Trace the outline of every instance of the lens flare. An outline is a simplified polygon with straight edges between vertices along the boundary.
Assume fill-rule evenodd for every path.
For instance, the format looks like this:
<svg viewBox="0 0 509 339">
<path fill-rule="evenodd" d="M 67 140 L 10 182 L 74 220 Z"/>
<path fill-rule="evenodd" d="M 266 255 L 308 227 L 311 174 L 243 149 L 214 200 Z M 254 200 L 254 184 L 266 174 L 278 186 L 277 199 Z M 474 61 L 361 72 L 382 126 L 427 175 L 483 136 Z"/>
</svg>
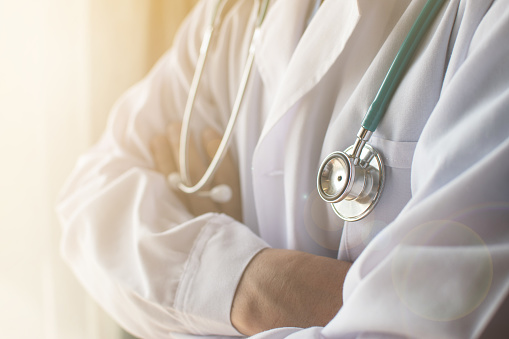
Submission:
<svg viewBox="0 0 509 339">
<path fill-rule="evenodd" d="M 428 320 L 441 321 L 451 321 L 464 317 L 476 309 L 485 298 L 491 286 L 493 275 L 493 268 L 491 255 L 484 242 L 478 234 L 464 224 L 453 221 L 436 221 L 421 225 L 408 234 L 403 240 L 401 245 L 396 248 L 392 258 L 392 275 L 393 285 L 398 295 L 407 308 L 415 314 Z"/>
</svg>

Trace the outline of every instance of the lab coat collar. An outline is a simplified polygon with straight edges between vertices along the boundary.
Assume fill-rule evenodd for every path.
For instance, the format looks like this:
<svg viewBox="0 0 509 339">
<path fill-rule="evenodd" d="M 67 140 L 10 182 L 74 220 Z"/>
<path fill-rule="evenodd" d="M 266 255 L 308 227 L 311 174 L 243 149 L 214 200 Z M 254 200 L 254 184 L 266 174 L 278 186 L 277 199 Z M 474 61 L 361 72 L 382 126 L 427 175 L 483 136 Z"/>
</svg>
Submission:
<svg viewBox="0 0 509 339">
<path fill-rule="evenodd" d="M 310 1 L 279 0 L 272 6 L 265 22 L 259 45 L 256 63 L 264 84 L 274 96 L 271 101 L 273 103 L 265 122 L 260 141 L 264 138 L 290 108 L 319 82 L 327 72 L 343 50 L 358 23 L 360 16 L 360 7 L 357 0 L 326 1 L 306 28 L 314 2 Z"/>
</svg>

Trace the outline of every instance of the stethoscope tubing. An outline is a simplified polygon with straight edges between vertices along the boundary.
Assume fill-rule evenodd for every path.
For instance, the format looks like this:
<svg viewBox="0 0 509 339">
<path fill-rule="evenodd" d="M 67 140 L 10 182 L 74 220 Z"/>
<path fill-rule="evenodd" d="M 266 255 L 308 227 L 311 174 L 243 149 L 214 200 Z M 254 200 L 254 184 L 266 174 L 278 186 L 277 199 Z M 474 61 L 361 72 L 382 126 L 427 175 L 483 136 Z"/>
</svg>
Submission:
<svg viewBox="0 0 509 339">
<path fill-rule="evenodd" d="M 366 114 L 362 123 L 362 127 L 372 132 L 374 132 L 383 116 L 389 103 L 403 76 L 413 56 L 416 49 L 419 45 L 424 35 L 428 30 L 433 21 L 445 0 L 428 0 L 421 11 L 417 19 L 412 26 L 390 67 L 388 72 L 385 77 L 380 88 Z"/>
<path fill-rule="evenodd" d="M 265 18 L 270 0 L 264 0 L 260 5 L 256 25 L 251 42 L 248 55 L 239 87 L 228 123 L 218 148 L 214 156 L 201 179 L 196 184 L 192 185 L 189 175 L 188 156 L 189 128 L 190 122 L 198 87 L 200 82 L 211 41 L 217 18 L 221 13 L 220 7 L 227 1 L 219 0 L 217 4 L 210 24 L 205 34 L 200 51 L 199 58 L 186 105 L 182 126 L 180 138 L 179 157 L 179 166 L 181 181 L 178 185 L 178 188 L 185 193 L 190 194 L 196 193 L 209 183 L 217 170 L 221 162 L 224 158 L 232 136 L 234 127 L 242 104 L 254 61 L 255 57 L 255 48 L 259 39 L 261 26 Z"/>
<path fill-rule="evenodd" d="M 346 221 L 356 221 L 362 219 L 372 211 L 379 200 L 384 186 L 385 178 L 385 172 L 382 159 L 377 151 L 367 144 L 384 115 L 391 100 L 417 48 L 436 17 L 445 0 L 427 0 L 399 49 L 373 101 L 365 115 L 354 144 L 344 152 L 332 152 L 322 163 L 317 174 L 317 187 L 319 194 L 323 200 L 331 204 L 333 209 L 339 217 Z M 354 190 L 354 182 L 362 183 Z M 363 153 L 368 156 L 368 160 L 362 158 Z M 372 185 L 365 185 L 368 178 Z M 368 152 L 363 152 L 366 148 Z M 376 162 L 371 161 L 376 158 Z"/>
<path fill-rule="evenodd" d="M 208 53 L 215 28 L 217 24 L 217 19 L 220 15 L 224 6 L 225 0 L 218 0 L 215 6 L 209 23 L 206 29 L 200 48 L 200 53 L 198 58 L 186 103 L 181 130 L 179 152 L 179 164 L 181 187 L 186 188 L 190 181 L 187 160 L 188 156 L 189 130 L 190 120 L 192 113 L 200 82 L 203 74 L 203 70 L 209 53 Z M 184 182 L 187 185 L 183 185 Z"/>
</svg>

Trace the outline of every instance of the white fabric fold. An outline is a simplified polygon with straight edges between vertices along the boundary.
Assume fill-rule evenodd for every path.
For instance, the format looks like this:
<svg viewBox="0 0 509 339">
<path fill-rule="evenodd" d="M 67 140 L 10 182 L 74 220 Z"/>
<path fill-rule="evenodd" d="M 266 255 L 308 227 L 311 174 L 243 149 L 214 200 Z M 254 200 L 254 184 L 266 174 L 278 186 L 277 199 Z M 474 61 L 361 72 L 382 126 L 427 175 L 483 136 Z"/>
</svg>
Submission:
<svg viewBox="0 0 509 339">
<path fill-rule="evenodd" d="M 263 37 L 241 111 L 232 149 L 238 162 L 246 220 L 244 225 L 222 215 L 192 216 L 155 170 L 148 146 L 150 138 L 163 131 L 168 123 L 180 120 L 212 1 L 201 1 L 183 27 L 173 49 L 164 56 L 148 77 L 124 96 L 116 106 L 102 141 L 82 157 L 63 192 L 59 209 L 64 229 L 63 253 L 85 287 L 116 320 L 134 334 L 148 338 L 166 338 L 170 333 L 210 335 L 238 335 L 229 322 L 229 310 L 241 273 L 254 255 L 266 245 L 355 261 L 344 283 L 344 306 L 326 328 L 278 329 L 261 334 L 257 338 L 318 338 L 479 337 L 488 326 L 508 290 L 509 151 L 508 131 L 509 83 L 509 1 L 447 0 L 422 43 L 372 140 L 387 161 L 385 191 L 373 212 L 363 221 L 342 224 L 316 193 L 316 173 L 323 155 L 352 145 L 363 115 L 405 35 L 426 0 L 326 1 L 313 19 L 300 42 L 311 1 L 275 0 L 262 31 Z M 224 127 L 235 95 L 252 31 L 254 1 L 238 0 L 227 12 L 208 62 L 196 107 L 195 134 L 205 125 Z M 338 32 L 334 46 L 324 46 L 320 38 Z M 341 23 L 334 19 L 351 12 Z"/>
<path fill-rule="evenodd" d="M 243 225 L 224 215 L 218 215 L 208 220 L 207 225 L 202 230 L 196 240 L 187 263 L 176 294 L 175 308 L 182 311 L 187 319 L 187 326 L 193 328 L 193 332 L 205 334 L 218 333 L 233 335 L 240 335 L 230 324 L 230 311 L 237 285 L 245 268 L 255 254 L 268 246 L 264 241 L 253 235 L 251 231 Z"/>
</svg>

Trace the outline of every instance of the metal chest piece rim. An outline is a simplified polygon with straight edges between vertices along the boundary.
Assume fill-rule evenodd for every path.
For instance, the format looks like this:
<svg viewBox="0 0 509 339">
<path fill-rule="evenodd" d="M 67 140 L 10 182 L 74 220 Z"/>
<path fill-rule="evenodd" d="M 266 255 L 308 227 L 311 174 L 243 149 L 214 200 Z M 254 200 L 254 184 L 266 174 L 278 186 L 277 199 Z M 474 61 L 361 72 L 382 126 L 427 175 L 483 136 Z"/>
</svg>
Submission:
<svg viewBox="0 0 509 339">
<path fill-rule="evenodd" d="M 385 171 L 383 163 L 379 153 L 366 143 L 363 148 L 361 153 L 358 159 L 354 159 L 353 154 L 354 146 L 351 146 L 343 152 L 333 152 L 322 162 L 317 180 L 318 191 L 323 200 L 330 203 L 333 210 L 343 220 L 352 222 L 360 220 L 369 214 L 374 208 L 379 201 L 384 184 L 385 176 Z"/>
</svg>

